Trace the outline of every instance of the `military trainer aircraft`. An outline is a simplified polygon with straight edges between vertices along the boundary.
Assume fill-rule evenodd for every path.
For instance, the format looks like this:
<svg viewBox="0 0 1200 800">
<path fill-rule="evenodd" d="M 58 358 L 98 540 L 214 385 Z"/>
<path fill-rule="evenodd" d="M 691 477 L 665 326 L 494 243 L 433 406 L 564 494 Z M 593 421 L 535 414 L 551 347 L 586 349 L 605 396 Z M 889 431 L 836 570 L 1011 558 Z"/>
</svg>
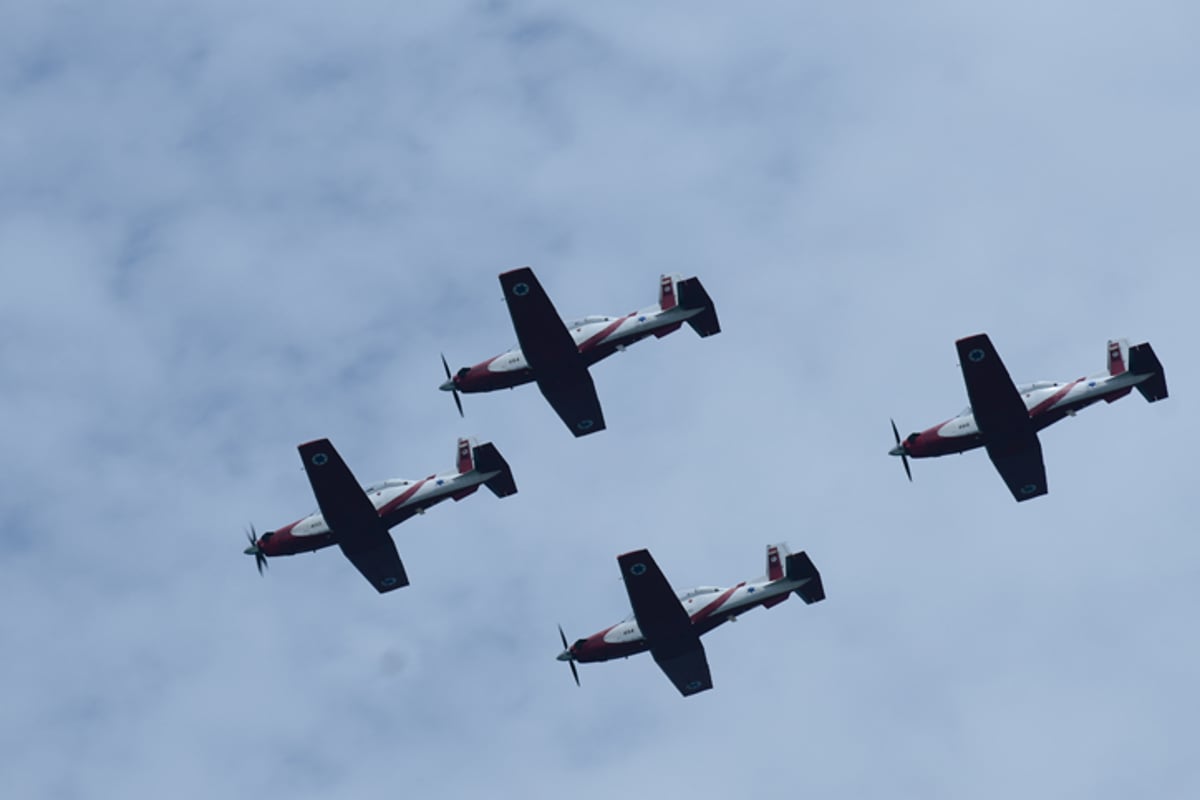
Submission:
<svg viewBox="0 0 1200 800">
<path fill-rule="evenodd" d="M 499 278 L 519 344 L 511 350 L 470 367 L 464 367 L 452 376 L 444 355 L 442 359 L 447 380 L 439 388 L 453 393 L 460 415 L 463 411 L 459 393 L 486 392 L 536 381 L 543 395 L 576 437 L 604 430 L 605 422 L 588 368 L 598 361 L 650 335 L 661 338 L 688 323 L 702 338 L 721 332 L 714 305 L 698 279 L 662 275 L 658 304 L 620 317 L 590 316 L 564 324 L 531 268 L 525 267 L 500 274 Z"/>
<path fill-rule="evenodd" d="M 687 696 L 712 688 L 712 681 L 700 635 L 758 606 L 769 608 L 785 601 L 793 591 L 809 605 L 823 600 L 825 595 L 820 574 L 806 553 L 789 554 L 784 543 L 767 547 L 767 573 L 763 578 L 726 588 L 706 586 L 675 593 L 648 551 L 643 548 L 617 557 L 633 613 L 628 619 L 569 645 L 560 626 L 559 631 L 564 649 L 556 659 L 568 662 L 577 685 L 580 680 L 574 663 L 598 662 L 628 656 L 648 650 L 658 665 L 681 693 Z"/>
<path fill-rule="evenodd" d="M 956 344 L 970 406 L 954 418 L 908 436 L 902 443 L 894 420 L 892 426 L 896 445 L 889 453 L 901 458 L 910 482 L 912 477 L 907 459 L 938 456 L 983 447 L 1018 502 L 1048 493 L 1038 431 L 1100 400 L 1111 403 L 1136 389 L 1151 403 L 1168 397 L 1164 370 L 1148 342 L 1130 348 L 1126 339 L 1108 341 L 1108 371 L 1066 382 L 1041 381 L 1016 387 L 986 333 L 959 339 Z"/>
<path fill-rule="evenodd" d="M 391 479 L 363 489 L 328 439 L 319 439 L 299 446 L 299 452 L 319 506 L 319 511 L 261 536 L 249 530 L 250 545 L 244 552 L 255 557 L 260 575 L 268 557 L 308 552 L 337 544 L 349 560 L 381 594 L 410 584 L 389 531 L 392 527 L 448 498 L 458 501 L 474 493 L 482 483 L 498 497 L 506 497 L 518 491 L 509 466 L 494 445 L 486 443 L 473 447 L 468 439 L 458 440 L 458 472 L 413 480 Z"/>
</svg>

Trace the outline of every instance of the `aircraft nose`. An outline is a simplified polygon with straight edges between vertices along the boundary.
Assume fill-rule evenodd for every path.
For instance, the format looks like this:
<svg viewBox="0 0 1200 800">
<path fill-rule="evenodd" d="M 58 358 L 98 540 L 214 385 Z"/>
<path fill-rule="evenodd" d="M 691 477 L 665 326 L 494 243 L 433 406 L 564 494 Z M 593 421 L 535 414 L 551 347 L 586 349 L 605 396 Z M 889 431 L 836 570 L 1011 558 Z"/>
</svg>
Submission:
<svg viewBox="0 0 1200 800">
<path fill-rule="evenodd" d="M 440 385 L 439 389 L 443 391 L 454 391 L 456 388 L 453 379 L 447 380 Z"/>
<path fill-rule="evenodd" d="M 562 661 L 572 661 L 574 657 L 569 649 L 565 650 L 557 656 L 557 660 Z"/>
<path fill-rule="evenodd" d="M 259 548 L 256 542 L 256 544 L 246 548 L 244 551 L 244 554 L 253 555 L 259 552 Z"/>
<path fill-rule="evenodd" d="M 906 454 L 905 446 L 901 444 L 894 447 L 889 451 L 889 455 L 896 456 L 902 456 Z"/>
</svg>

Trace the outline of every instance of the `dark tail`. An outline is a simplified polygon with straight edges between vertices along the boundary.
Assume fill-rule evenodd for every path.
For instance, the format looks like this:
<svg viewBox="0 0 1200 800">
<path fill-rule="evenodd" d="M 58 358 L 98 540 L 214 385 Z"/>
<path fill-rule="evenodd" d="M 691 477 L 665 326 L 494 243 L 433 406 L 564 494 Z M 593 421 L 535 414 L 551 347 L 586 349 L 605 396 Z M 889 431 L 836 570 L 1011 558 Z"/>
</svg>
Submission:
<svg viewBox="0 0 1200 800">
<path fill-rule="evenodd" d="M 702 309 L 699 313 L 687 319 L 687 323 L 694 329 L 699 336 L 704 337 L 719 333 L 721 329 L 713 303 L 698 278 L 693 277 L 678 282 L 676 286 L 679 306 L 685 309 Z"/>
<path fill-rule="evenodd" d="M 494 445 L 490 443 L 484 443 L 473 449 L 475 471 L 482 473 L 498 472 L 483 484 L 498 497 L 502 498 L 517 493 L 517 488 L 510 467 Z"/>
<path fill-rule="evenodd" d="M 1169 397 L 1163 367 L 1151 347 L 1149 343 L 1143 343 L 1129 348 L 1128 371 L 1136 375 L 1148 375 L 1148 377 L 1137 384 L 1136 388 L 1148 402 L 1154 402 Z"/>
<path fill-rule="evenodd" d="M 801 580 L 806 581 L 794 591 L 807 604 L 812 604 L 825 599 L 825 593 L 820 573 L 804 551 L 797 554 L 788 555 L 786 561 L 786 574 L 789 580 Z"/>
</svg>

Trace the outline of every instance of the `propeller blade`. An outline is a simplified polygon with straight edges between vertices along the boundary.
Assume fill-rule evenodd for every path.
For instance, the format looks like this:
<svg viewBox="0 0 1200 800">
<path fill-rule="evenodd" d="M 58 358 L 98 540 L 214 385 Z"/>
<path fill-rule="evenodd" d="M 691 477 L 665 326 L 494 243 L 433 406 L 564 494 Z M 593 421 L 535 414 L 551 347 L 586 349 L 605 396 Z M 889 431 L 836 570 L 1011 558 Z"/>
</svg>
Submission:
<svg viewBox="0 0 1200 800">
<path fill-rule="evenodd" d="M 265 567 L 267 563 L 267 559 L 265 555 L 262 551 L 254 525 L 251 523 L 249 527 L 245 532 L 250 543 L 250 546 L 244 552 L 255 556 L 257 570 L 261 576 Z"/>
<path fill-rule="evenodd" d="M 568 664 L 570 668 L 577 687 L 581 685 L 578 673 L 573 656 L 568 659 Z M 559 625 L 558 630 L 560 634 L 560 637 L 565 653 L 569 653 L 569 646 L 561 625 Z"/>
<path fill-rule="evenodd" d="M 912 475 L 908 459 L 907 453 L 902 451 L 900 455 L 904 469 L 909 481 L 912 482 Z M 891 425 L 893 431 L 895 442 L 898 447 L 902 447 L 901 440 L 897 426 L 892 418 Z"/>
<path fill-rule="evenodd" d="M 453 396 L 456 406 L 461 418 L 466 418 L 463 409 L 458 390 L 452 389 L 451 392 Z M 448 381 L 452 383 L 453 379 L 449 366 L 444 354 L 441 354 L 441 358 L 445 374 Z"/>
</svg>

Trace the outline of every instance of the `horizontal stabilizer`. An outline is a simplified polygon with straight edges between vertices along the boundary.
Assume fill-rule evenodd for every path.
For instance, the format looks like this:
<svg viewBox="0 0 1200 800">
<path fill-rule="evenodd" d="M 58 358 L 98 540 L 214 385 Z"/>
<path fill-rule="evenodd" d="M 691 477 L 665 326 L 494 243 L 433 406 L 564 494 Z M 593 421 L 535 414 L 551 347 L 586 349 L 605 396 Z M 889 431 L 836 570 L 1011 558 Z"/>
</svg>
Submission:
<svg viewBox="0 0 1200 800">
<path fill-rule="evenodd" d="M 517 488 L 510 467 L 492 443 L 485 443 L 474 448 L 474 464 L 476 472 L 485 473 L 499 473 L 485 482 L 486 487 L 497 496 L 502 498 L 517 493 Z"/>
<path fill-rule="evenodd" d="M 1151 376 L 1135 385 L 1148 402 L 1154 402 L 1169 397 L 1165 379 L 1165 373 L 1162 366 L 1149 343 L 1143 343 L 1129 348 L 1129 361 L 1128 368 L 1130 372 L 1136 375 L 1147 375 Z"/>
<path fill-rule="evenodd" d="M 821 575 L 807 554 L 803 551 L 799 553 L 788 555 L 786 561 L 786 574 L 788 579 L 794 581 L 806 581 L 795 592 L 807 604 L 812 604 L 824 600 L 825 596 Z"/>
<path fill-rule="evenodd" d="M 678 282 L 676 286 L 679 304 L 683 309 L 702 309 L 700 313 L 688 318 L 687 322 L 696 332 L 699 336 L 704 337 L 719 333 L 721 330 L 714 305 L 698 278 L 693 277 Z"/>
</svg>

